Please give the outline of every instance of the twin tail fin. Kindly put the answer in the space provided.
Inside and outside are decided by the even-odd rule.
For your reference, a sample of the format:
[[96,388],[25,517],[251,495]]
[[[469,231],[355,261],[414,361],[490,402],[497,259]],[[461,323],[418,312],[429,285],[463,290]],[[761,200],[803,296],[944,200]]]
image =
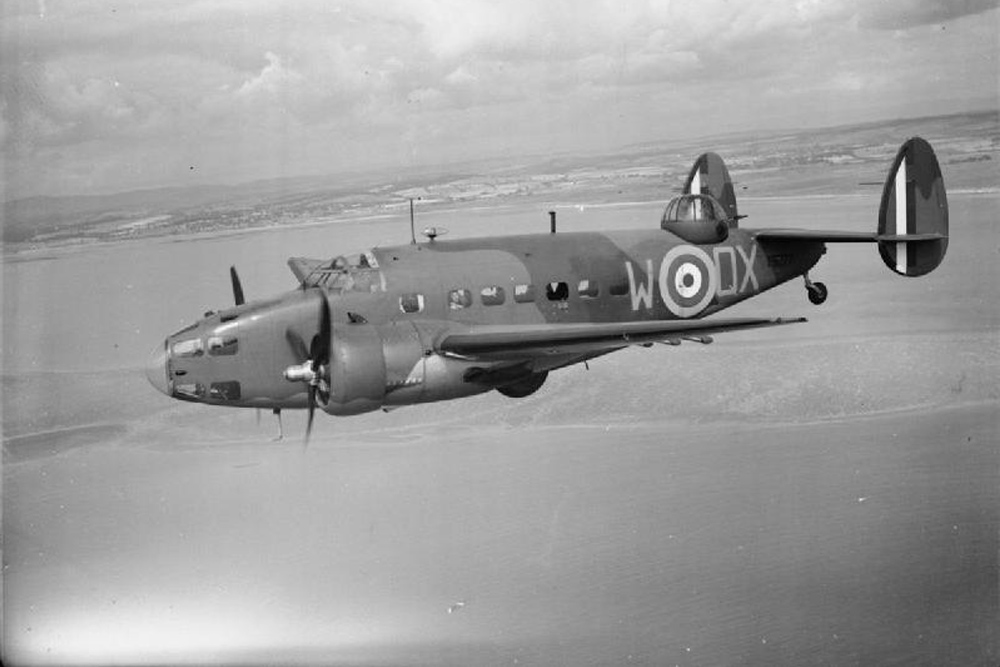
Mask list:
[[898,151],[884,185],[879,213],[877,238],[880,255],[887,266],[896,273],[907,276],[921,276],[935,269],[943,259],[948,245],[948,208],[945,188],[939,164],[931,145],[920,137],[914,137],[905,142]]

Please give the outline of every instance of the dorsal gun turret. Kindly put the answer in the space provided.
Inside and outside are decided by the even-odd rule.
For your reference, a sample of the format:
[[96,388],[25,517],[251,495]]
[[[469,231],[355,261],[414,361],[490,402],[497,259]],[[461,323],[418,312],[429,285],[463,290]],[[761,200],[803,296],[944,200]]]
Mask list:
[[725,211],[719,202],[709,195],[699,194],[686,194],[675,197],[668,203],[661,220],[661,228],[674,234],[687,242],[697,244],[714,244],[724,241],[728,236],[730,225]]

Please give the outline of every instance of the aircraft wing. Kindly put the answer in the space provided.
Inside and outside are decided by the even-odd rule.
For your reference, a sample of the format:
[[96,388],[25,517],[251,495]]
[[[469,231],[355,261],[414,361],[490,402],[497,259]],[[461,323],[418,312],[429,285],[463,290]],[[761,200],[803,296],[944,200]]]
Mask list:
[[747,229],[757,240],[777,240],[800,241],[861,243],[866,242],[880,242],[887,243],[942,240],[947,238],[944,234],[938,233],[908,234],[881,234],[870,232],[853,232],[830,230],[774,229],[761,229],[755,230]]
[[597,354],[632,345],[695,339],[718,333],[804,322],[806,318],[739,318],[708,320],[667,320],[634,322],[545,324],[533,325],[475,325],[461,331],[443,334],[436,346],[438,352],[467,358],[487,360],[522,360],[531,357],[572,354]]

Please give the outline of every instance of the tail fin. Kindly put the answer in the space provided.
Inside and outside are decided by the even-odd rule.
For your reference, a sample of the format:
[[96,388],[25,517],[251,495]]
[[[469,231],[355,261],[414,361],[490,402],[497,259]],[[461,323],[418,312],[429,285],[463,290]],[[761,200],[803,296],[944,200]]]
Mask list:
[[735,227],[739,218],[735,194],[731,179],[724,162],[720,156],[715,153],[709,152],[701,155],[697,158],[688,175],[684,189],[684,194],[709,194],[719,202],[729,217],[731,226]]
[[938,161],[930,144],[919,137],[914,137],[904,143],[897,154],[884,186],[879,214],[877,238],[881,257],[887,266],[899,275],[920,276],[934,270],[944,258],[948,243],[948,209],[945,188]]

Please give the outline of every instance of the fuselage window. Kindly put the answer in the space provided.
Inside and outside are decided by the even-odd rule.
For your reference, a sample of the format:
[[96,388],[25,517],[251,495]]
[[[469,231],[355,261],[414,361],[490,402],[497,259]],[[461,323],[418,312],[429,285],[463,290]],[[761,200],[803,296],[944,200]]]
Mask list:
[[563,301],[568,299],[569,295],[568,283],[559,281],[560,282],[551,282],[546,285],[546,295],[549,301]]
[[609,293],[613,296],[624,296],[629,294],[629,283],[625,280],[612,283],[609,287]]
[[230,336],[213,336],[208,338],[207,343],[209,355],[214,356],[218,356],[235,355],[238,351],[238,341],[236,337]]
[[424,305],[424,297],[422,294],[412,293],[400,295],[399,302],[400,310],[405,313],[417,313],[423,311]]
[[492,306],[502,305],[505,301],[505,290],[499,286],[491,286],[482,289],[480,293],[483,305]]
[[524,303],[533,302],[535,299],[535,292],[534,285],[530,284],[516,284],[514,288],[514,301],[520,303]]
[[204,351],[203,345],[200,338],[182,340],[172,345],[171,352],[172,356],[177,357],[194,357],[201,356]]
[[578,293],[581,298],[596,298],[599,294],[599,288],[597,282],[585,279],[579,281],[578,286]]
[[448,304],[450,309],[454,310],[467,308],[471,305],[472,299],[470,291],[466,289],[457,289],[449,291],[448,295]]

